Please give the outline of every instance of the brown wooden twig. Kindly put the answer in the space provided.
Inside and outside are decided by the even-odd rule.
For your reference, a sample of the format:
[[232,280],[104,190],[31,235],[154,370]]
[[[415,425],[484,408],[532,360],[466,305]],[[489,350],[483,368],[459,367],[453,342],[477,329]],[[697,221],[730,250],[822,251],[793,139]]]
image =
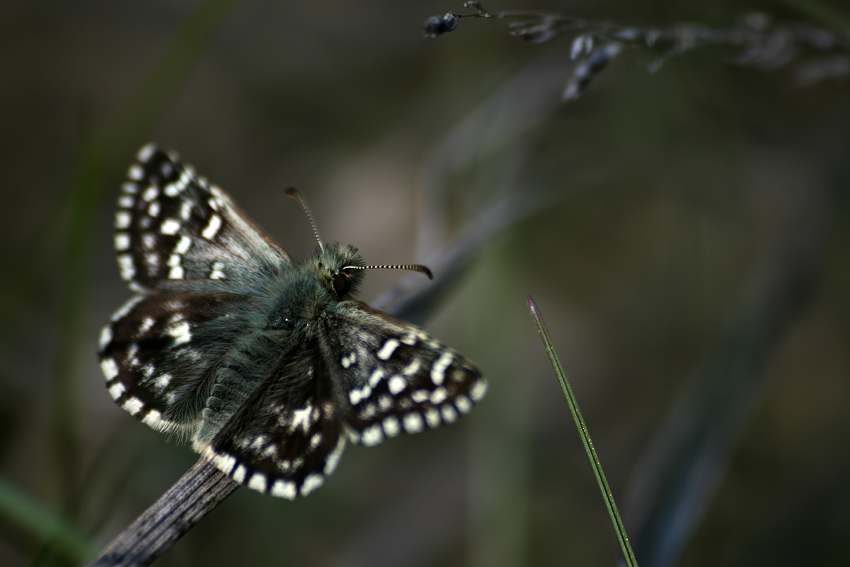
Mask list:
[[239,485],[205,459],[201,459],[178,480],[175,484],[118,536],[90,563],[87,567],[133,567],[149,565],[168,549],[206,515],[237,489]]

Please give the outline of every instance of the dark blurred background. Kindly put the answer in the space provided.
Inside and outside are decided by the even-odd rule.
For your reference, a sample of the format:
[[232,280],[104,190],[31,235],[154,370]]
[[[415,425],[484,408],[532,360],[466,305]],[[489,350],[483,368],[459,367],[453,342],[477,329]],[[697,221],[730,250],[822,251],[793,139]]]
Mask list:
[[[620,555],[598,490],[525,304],[530,293],[547,321],[642,565],[850,565],[849,324],[850,81],[825,81],[799,89],[786,67],[770,73],[730,64],[730,49],[705,47],[672,59],[650,74],[651,54],[628,49],[573,103],[558,100],[571,71],[569,37],[533,46],[509,35],[505,22],[464,19],[453,34],[425,40],[421,24],[430,15],[463,10],[460,2],[339,1],[308,2],[7,2],[0,5],[0,314],[0,565],[74,565],[73,546],[50,530],[57,518],[95,550],[107,543],[196,461],[192,450],[147,428],[113,405],[94,356],[99,329],[130,294],[119,278],[111,245],[113,207],[123,173],[138,147],[150,140],[175,150],[233,196],[243,209],[298,258],[316,246],[306,220],[282,190],[295,185],[306,195],[325,240],[353,243],[369,263],[427,262],[441,275],[464,275],[432,312],[425,328],[479,364],[492,386],[482,405],[455,426],[391,440],[371,449],[349,446],[338,470],[320,491],[293,503],[241,489],[168,552],[157,565],[424,566],[614,565]],[[517,1],[487,4],[490,10],[535,8],[644,26],[666,26],[685,21],[727,27],[753,9],[847,33],[850,10],[839,0],[812,3],[675,0]],[[369,272],[362,298],[371,302],[406,276],[398,272]],[[445,260],[458,245],[464,270]]]

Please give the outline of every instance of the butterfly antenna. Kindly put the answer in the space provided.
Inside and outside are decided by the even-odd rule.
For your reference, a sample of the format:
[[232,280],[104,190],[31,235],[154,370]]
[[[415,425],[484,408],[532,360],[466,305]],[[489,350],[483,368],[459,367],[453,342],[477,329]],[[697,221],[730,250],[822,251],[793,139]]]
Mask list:
[[306,202],[300,193],[296,188],[287,188],[286,194],[297,201],[301,206],[307,216],[321,251],[325,251],[323,242],[319,234],[316,224],[309,208]]
[[433,280],[433,275],[430,269],[424,265],[414,264],[409,264],[405,265],[381,265],[359,266],[345,266],[340,270],[347,270],[354,269],[358,270],[375,269],[398,269],[412,271],[426,275],[429,279]]

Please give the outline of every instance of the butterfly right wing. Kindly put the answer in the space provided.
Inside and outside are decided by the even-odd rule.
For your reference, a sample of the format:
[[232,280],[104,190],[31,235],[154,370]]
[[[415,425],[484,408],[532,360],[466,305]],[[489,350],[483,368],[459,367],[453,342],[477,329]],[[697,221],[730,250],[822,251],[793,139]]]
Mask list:
[[338,308],[323,318],[320,343],[323,359],[331,371],[336,400],[350,440],[356,443],[371,446],[402,433],[414,433],[452,423],[472,409],[473,405],[482,399],[488,389],[487,381],[473,364],[414,325],[394,318],[361,302],[342,301]]
[[115,220],[114,242],[121,276],[134,291],[143,293],[152,289],[226,291],[250,293],[262,282],[264,276],[277,273],[293,264],[290,255],[243,214],[225,192],[198,175],[190,165],[182,163],[177,155],[149,144],[138,152],[136,161],[129,168],[119,196]]

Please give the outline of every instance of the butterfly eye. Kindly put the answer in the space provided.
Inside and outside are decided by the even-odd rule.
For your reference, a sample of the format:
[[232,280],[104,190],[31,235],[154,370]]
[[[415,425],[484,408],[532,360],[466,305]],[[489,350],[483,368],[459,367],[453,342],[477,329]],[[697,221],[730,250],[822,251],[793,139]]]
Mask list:
[[348,277],[343,273],[338,273],[333,276],[333,281],[332,281],[334,292],[339,296],[343,296],[349,291],[350,287],[350,282]]

